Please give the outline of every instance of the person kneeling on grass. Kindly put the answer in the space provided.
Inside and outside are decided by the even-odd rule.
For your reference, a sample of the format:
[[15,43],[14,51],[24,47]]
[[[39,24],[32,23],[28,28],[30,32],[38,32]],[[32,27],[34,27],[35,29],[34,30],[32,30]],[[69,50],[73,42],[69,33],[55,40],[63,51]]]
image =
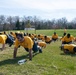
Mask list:
[[24,35],[20,33],[16,33],[15,48],[14,46],[14,49],[13,58],[16,58],[18,47],[20,46],[24,47],[24,48],[28,53],[29,51],[29,60],[32,60],[32,49],[34,53],[38,51],[41,53],[42,53],[42,50],[40,46],[36,46],[38,45],[33,41],[32,40],[31,38],[27,36],[22,36]]
[[45,41],[48,45],[49,44],[53,41],[52,40],[49,36],[44,36],[44,39],[41,41]]
[[54,41],[58,40],[58,35],[55,31],[54,34],[52,36],[52,41],[56,42]]
[[61,48],[60,46],[61,50],[65,51],[63,52],[67,54],[68,53],[74,53],[72,54],[76,53],[76,45],[74,44],[62,44]]
[[62,41],[62,44],[72,44],[74,40],[74,37],[68,33],[66,36],[65,35],[61,41]]
[[36,43],[41,47],[44,48],[46,47],[46,43],[42,41]]

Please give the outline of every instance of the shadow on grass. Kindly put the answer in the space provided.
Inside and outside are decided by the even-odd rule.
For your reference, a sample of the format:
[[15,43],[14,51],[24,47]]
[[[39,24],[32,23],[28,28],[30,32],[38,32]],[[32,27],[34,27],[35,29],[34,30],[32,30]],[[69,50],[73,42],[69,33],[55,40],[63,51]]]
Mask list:
[[60,55],[68,55],[73,57],[76,56],[76,54],[69,53],[65,54],[66,53],[60,53]]
[[1,61],[0,62],[0,66],[8,64],[16,64],[19,60],[24,59],[28,59],[29,54],[25,55],[22,56],[18,57],[17,57],[14,59],[8,59]]
[[[27,59],[25,60],[29,59],[29,54],[21,56],[14,58],[16,59],[9,59],[1,61],[0,62],[0,66],[8,64],[16,64],[19,60],[23,59]],[[38,54],[40,53],[35,53],[34,52],[33,57]]]
[[39,55],[38,51],[37,53],[33,53],[33,57],[37,55],[38,53]]

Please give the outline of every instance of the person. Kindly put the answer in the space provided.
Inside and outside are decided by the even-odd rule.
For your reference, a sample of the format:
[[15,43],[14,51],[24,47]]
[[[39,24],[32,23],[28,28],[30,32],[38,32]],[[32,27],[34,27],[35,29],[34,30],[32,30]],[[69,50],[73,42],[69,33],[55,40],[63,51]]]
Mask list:
[[9,44],[9,48],[10,47],[12,46],[14,42],[9,35],[5,34],[7,33],[5,31],[4,34],[0,34],[0,43],[2,44],[2,48],[0,48],[2,50],[4,50],[5,46],[5,44]]
[[73,43],[74,37],[68,33],[65,37],[64,35],[64,38],[62,40],[62,44],[69,44]]
[[28,53],[29,51],[29,60],[32,60],[32,49],[35,54],[38,50],[41,54],[42,50],[38,45],[37,47],[37,44],[28,36],[24,36],[20,33],[16,33],[16,37],[15,44],[13,45],[15,45],[14,49],[13,58],[16,58],[18,47],[19,46],[25,47],[24,48]]
[[61,42],[66,35],[66,33],[64,33],[62,37],[61,36],[60,40]]
[[52,41],[51,37],[47,36],[44,36],[44,39],[47,44],[50,44]]
[[66,34],[67,30],[68,29],[64,28],[64,34]]
[[37,38],[37,34],[31,34],[35,37],[33,38]]
[[14,39],[15,40],[16,39],[16,35],[15,32],[10,32],[10,34]]
[[6,42],[7,45],[8,43],[10,48],[14,43],[15,42],[13,37],[8,34],[4,31],[4,35],[8,36],[7,37]]
[[42,41],[36,43],[41,47],[44,48],[46,47],[46,43]]
[[58,40],[58,33],[57,35],[55,31],[54,34],[52,36],[52,41],[54,41]]
[[43,40],[44,39],[44,35],[40,34],[37,36],[38,40]]
[[76,36],[74,39],[75,43],[76,41]]
[[76,53],[76,45],[74,44],[62,44],[61,48],[60,46],[61,50],[63,50],[64,53]]
[[62,37],[66,36],[66,33],[64,33]]
[[0,48],[2,50],[4,50],[7,37],[6,35],[0,35],[0,43],[2,44],[2,48]]
[[33,40],[34,40],[34,36],[31,34],[29,34],[29,37]]

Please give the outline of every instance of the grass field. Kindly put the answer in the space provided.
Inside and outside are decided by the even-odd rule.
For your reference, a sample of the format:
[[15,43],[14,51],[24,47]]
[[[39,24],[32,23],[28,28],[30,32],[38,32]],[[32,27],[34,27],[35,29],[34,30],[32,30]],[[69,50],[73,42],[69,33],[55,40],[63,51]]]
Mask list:
[[[66,55],[60,50],[59,46],[61,45],[61,41],[59,40],[55,42],[50,43],[52,44],[47,44],[46,48],[43,48],[43,53],[40,53],[34,56],[32,60],[33,61],[29,61],[28,57],[28,53],[23,49],[25,48],[20,47],[18,50],[17,54],[17,58],[15,59],[13,59],[13,52],[14,46],[10,47],[9,48],[7,44],[6,47],[7,48],[3,51],[0,51],[0,75],[76,75],[76,55],[74,54],[70,54]],[[35,33],[39,34],[50,35],[48,36],[53,35],[51,34],[55,31],[60,35],[58,36],[62,36],[63,30],[37,30],[37,32]],[[20,65],[18,65],[18,61],[22,59],[27,59],[27,60],[24,64]],[[75,31],[76,33],[76,30],[68,30],[67,32],[71,33],[72,35],[76,36]],[[29,33],[34,33],[34,31],[29,31]],[[1,48],[1,44],[0,46]]]
[[[52,29],[48,30],[36,30],[36,34],[42,34],[50,36],[53,36],[51,35],[55,32],[60,36],[62,36],[64,32],[64,29]],[[76,29],[67,29],[66,33],[70,33],[72,35],[76,37]],[[28,30],[28,33],[35,33],[35,30]],[[23,32],[27,32],[25,30],[21,30]]]

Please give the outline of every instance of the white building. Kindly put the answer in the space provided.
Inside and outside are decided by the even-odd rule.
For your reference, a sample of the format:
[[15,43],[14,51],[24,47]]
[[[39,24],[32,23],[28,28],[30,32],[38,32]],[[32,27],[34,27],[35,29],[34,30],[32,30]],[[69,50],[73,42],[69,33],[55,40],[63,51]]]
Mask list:
[[35,28],[26,28],[23,30],[35,30]]

